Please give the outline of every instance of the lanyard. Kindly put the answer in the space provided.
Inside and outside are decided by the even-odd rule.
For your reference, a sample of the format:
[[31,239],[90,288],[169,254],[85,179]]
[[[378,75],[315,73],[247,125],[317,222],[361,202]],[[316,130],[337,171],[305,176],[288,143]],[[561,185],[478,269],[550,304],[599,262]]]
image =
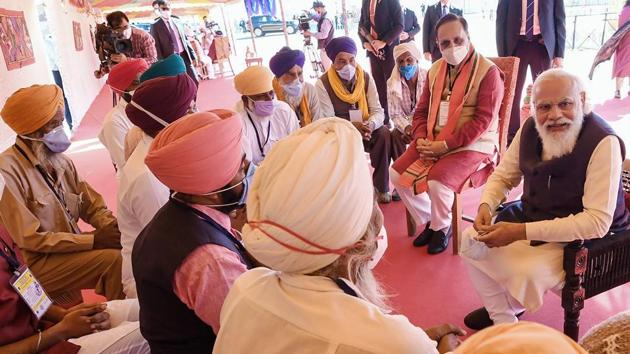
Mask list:
[[[447,78],[449,90],[447,96],[447,100],[450,101],[450,97],[455,83],[461,72],[461,68],[472,59],[474,55],[470,55],[466,61],[462,63],[461,64],[460,69],[456,74],[452,82],[451,82],[450,78],[450,74],[451,72],[450,68],[447,68]],[[446,65],[450,66],[450,63]]]
[[246,111],[248,118],[250,121],[255,131],[257,143],[261,154],[263,158],[265,157],[264,148],[268,142],[270,137],[270,131],[271,121],[268,122],[267,136],[265,141],[261,145],[261,139],[255,124],[249,113],[249,112]]
[[[42,176],[49,188],[53,193],[61,205],[72,228],[74,233],[78,234],[81,233],[80,229],[74,220],[72,214],[68,208],[63,193],[59,193],[58,189],[54,187],[54,182],[51,176],[39,165],[34,165],[38,171]],[[23,149],[17,145],[14,145],[19,152],[28,160],[27,156]]]
[[14,273],[17,272],[20,267],[20,264],[15,253],[5,242],[5,241],[0,238],[0,243],[1,241],[0,248],[0,256],[2,256],[7,262],[9,266],[10,271]]

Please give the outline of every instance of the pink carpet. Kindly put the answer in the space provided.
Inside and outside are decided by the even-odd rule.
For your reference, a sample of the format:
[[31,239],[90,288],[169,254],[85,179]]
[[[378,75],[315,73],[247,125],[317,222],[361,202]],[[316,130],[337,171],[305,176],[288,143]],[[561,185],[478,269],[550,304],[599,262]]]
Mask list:
[[[406,315],[414,324],[424,327],[445,322],[449,322],[463,326],[463,318],[469,311],[480,307],[480,302],[469,280],[461,257],[451,255],[451,249],[437,256],[429,256],[424,248],[414,248],[411,244],[412,239],[406,236],[406,228],[404,206],[399,202],[383,206],[389,239],[389,247],[385,256],[377,268],[377,274],[384,283],[391,297],[391,303],[396,311]],[[105,114],[111,107],[111,92],[104,88],[93,104],[75,135],[71,153],[79,171],[104,197],[109,206],[115,210],[115,203],[117,182],[109,156],[95,138]],[[599,322],[619,312],[630,309],[630,285],[625,285],[586,301],[581,320],[581,334]],[[232,81],[228,79],[201,82],[198,105],[202,110],[221,107],[230,109],[240,97],[232,88]],[[548,293],[543,307],[537,313],[527,313],[521,318],[542,323],[561,330],[563,325],[563,313],[559,297]],[[480,191],[468,191],[464,196],[464,212],[474,216]],[[609,101],[597,109],[616,113],[629,103],[622,101]],[[97,298],[88,293],[87,298],[93,301]]]

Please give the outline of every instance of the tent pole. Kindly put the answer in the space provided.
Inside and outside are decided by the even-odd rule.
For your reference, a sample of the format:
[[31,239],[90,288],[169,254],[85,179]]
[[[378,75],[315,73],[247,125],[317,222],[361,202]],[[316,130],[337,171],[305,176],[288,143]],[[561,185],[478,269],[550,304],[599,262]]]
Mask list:
[[344,28],[345,36],[349,36],[348,21],[347,11],[346,4],[346,0],[342,0],[342,23]]
[[278,0],[279,5],[280,7],[282,24],[283,26],[283,31],[285,39],[286,46],[289,46],[289,40],[288,36],[286,23],[284,9],[282,0]]
[[226,36],[227,35],[228,35],[232,42],[232,46],[234,54],[235,53],[237,53],[236,43],[234,39],[233,32],[231,26],[228,25],[228,20],[227,22],[225,12],[224,10],[225,4],[221,4],[221,13],[223,18],[224,26],[224,27],[227,32]]

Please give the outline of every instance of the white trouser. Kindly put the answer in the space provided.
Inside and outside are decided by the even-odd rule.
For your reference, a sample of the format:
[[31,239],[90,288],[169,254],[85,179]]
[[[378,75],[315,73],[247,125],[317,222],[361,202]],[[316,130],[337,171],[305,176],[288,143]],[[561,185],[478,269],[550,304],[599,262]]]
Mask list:
[[107,302],[107,311],[110,315],[111,329],[94,333],[74,339],[68,341],[81,347],[79,354],[141,354],[150,353],[150,349],[148,344],[141,334],[139,327],[139,305],[137,299],[129,299],[125,300],[118,300]]
[[465,261],[466,266],[468,270],[469,277],[481,299],[482,303],[488,312],[494,324],[505,323],[513,323],[518,322],[516,314],[523,312],[524,308],[517,300],[513,298],[505,288],[500,284],[470,263]]
[[452,220],[452,214],[451,212],[454,200],[454,192],[444,185],[437,181],[432,180],[428,181],[428,189],[426,193],[415,195],[412,188],[401,186],[399,182],[400,174],[390,167],[390,180],[392,184],[397,191],[407,209],[417,225],[421,225],[425,224],[429,221],[431,222],[430,229],[436,231],[447,229],[451,226]]
[[332,63],[330,58],[328,57],[324,48],[320,48],[322,49],[319,49],[320,59],[323,65],[325,72],[330,67]]

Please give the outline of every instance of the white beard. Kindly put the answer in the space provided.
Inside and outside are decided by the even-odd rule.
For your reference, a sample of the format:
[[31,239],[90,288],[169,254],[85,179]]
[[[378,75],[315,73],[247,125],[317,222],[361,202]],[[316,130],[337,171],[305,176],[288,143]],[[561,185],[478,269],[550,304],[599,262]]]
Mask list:
[[[578,137],[581,130],[584,118],[583,109],[577,106],[575,118],[572,121],[567,118],[563,118],[553,121],[547,121],[544,125],[540,125],[534,116],[536,128],[542,141],[542,160],[546,161],[563,156],[570,153],[574,148]],[[546,127],[552,123],[569,123],[570,125],[567,130],[560,132],[549,132]]]

